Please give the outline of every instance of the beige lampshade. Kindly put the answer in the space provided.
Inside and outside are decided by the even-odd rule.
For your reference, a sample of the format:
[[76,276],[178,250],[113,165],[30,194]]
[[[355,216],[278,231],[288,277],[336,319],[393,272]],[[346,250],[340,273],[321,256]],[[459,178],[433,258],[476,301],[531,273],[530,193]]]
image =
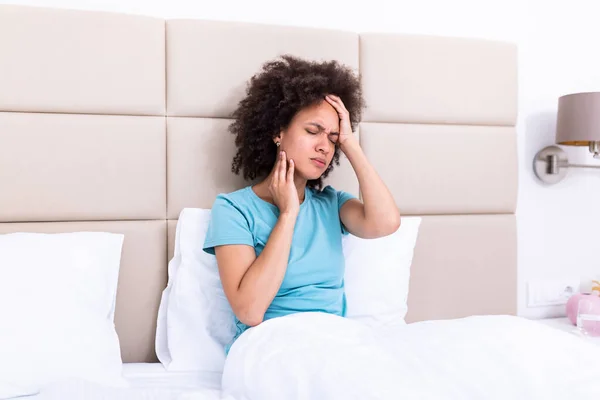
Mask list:
[[585,93],[578,93],[566,95],[559,98],[556,134],[556,143],[564,145],[581,146],[587,146],[592,142],[600,142],[600,92],[589,92]]

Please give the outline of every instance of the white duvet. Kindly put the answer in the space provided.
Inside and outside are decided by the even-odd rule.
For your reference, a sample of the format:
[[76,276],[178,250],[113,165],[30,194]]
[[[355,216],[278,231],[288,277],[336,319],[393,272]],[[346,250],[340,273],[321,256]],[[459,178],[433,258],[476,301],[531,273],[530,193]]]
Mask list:
[[[319,313],[303,313],[270,320],[248,330],[236,342],[228,355],[222,380],[222,390],[158,385],[144,383],[141,387],[111,388],[78,380],[57,382],[43,388],[38,394],[21,392],[23,399],[72,400],[121,400],[212,400],[284,400],[307,399],[313,400],[384,399],[473,400],[600,399],[600,347],[568,333],[522,318],[506,316],[485,316],[443,321],[432,321],[374,328],[357,321]],[[14,387],[3,386],[0,378],[0,398],[15,396]]]
[[241,400],[298,399],[457,399],[600,399],[600,348],[568,333],[562,332],[533,321],[511,316],[485,316],[443,321],[434,321],[373,328],[359,322],[321,313],[303,313],[270,320],[245,332],[232,347],[226,363],[222,383],[222,397]]

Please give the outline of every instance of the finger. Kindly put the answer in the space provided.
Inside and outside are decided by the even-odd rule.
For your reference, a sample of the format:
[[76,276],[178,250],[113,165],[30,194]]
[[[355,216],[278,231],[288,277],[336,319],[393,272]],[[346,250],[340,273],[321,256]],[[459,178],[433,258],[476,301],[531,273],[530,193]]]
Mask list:
[[340,97],[335,95],[332,95],[333,100],[345,111],[348,113],[348,110],[346,108],[344,103]]
[[287,173],[287,178],[288,182],[293,182],[294,178],[294,162],[291,158],[289,161],[289,167]]
[[331,105],[337,110],[339,114],[344,115],[345,115],[349,114],[343,103],[341,99],[332,97],[328,95],[326,98]]
[[326,99],[330,105],[331,104],[338,112],[338,113],[342,111],[341,110],[340,106],[335,100],[328,96],[326,96]]
[[282,152],[281,151],[277,153],[276,163],[275,164],[273,176],[273,184],[275,184],[275,185],[279,183],[279,171],[281,163],[282,156]]
[[343,110],[348,114],[349,114],[349,112],[346,108],[344,103],[343,103],[340,98],[340,105]]
[[329,103],[333,105],[337,105],[335,98],[334,98],[330,95],[326,95],[325,98]]
[[341,99],[342,98],[340,98],[336,96],[334,99],[335,99],[337,103],[340,107],[341,109],[347,113],[348,113],[348,111],[345,106],[345,105]]
[[335,95],[329,94],[331,95],[327,95],[328,98],[333,101],[339,104],[340,103],[342,103],[341,98]]
[[282,157],[279,169],[279,177],[280,183],[284,183],[286,179],[286,174],[287,166],[286,155],[284,151],[282,151]]

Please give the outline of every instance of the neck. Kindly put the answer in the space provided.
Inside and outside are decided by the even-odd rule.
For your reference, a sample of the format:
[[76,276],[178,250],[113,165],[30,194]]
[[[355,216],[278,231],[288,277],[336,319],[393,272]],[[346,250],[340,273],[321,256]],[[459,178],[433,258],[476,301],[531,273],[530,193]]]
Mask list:
[[[269,182],[271,181],[273,174],[272,170],[271,173],[263,180],[259,183],[254,186],[254,190],[260,197],[269,202],[273,203],[273,200],[268,189]],[[305,189],[307,184],[307,180],[298,176],[294,176],[294,184],[298,193],[298,197],[301,204],[304,200],[305,196]]]
[[294,183],[298,192],[298,197],[301,204],[304,200],[305,196],[305,190],[307,182],[307,180],[299,177],[295,177],[294,179]]

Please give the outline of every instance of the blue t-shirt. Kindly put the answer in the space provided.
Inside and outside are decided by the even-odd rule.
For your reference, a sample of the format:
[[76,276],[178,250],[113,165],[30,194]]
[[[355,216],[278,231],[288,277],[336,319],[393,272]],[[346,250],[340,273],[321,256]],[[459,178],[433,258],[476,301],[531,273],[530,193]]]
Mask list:
[[[304,200],[301,205],[294,229],[288,264],[281,287],[264,315],[264,320],[299,312],[319,311],[344,316],[346,312],[346,301],[344,289],[344,258],[342,248],[342,235],[347,233],[339,217],[339,210],[346,201],[355,197],[350,194],[327,186],[321,191],[306,187]],[[214,255],[214,247],[219,245],[242,244],[254,247],[257,258],[266,245],[268,238],[278,219],[279,213],[278,207],[258,197],[251,187],[251,185],[234,192],[218,195],[212,207],[211,218],[203,248],[208,253]],[[249,327],[235,318],[236,330],[234,341]],[[227,353],[231,344],[226,347]]]

